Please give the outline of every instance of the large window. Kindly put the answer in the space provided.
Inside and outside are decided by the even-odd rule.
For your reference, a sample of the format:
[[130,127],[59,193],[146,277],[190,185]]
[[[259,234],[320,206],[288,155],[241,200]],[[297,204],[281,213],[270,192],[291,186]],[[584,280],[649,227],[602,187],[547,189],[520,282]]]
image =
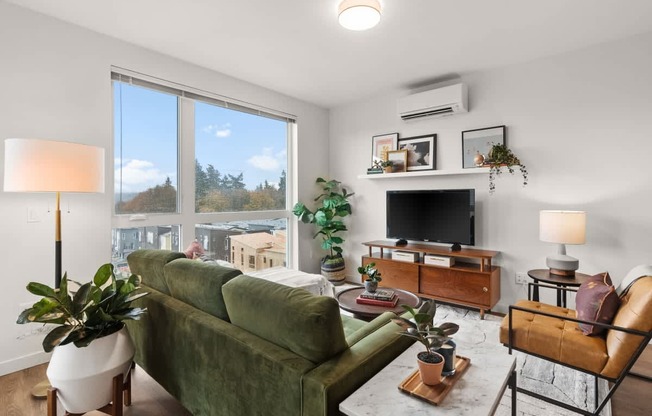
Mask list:
[[206,251],[205,258],[229,262],[245,271],[288,264],[289,250],[286,235],[289,216],[287,190],[290,179],[288,157],[295,121],[289,116],[228,101],[207,92],[142,76],[133,76],[128,70],[113,73],[115,160],[114,178],[113,261],[123,270],[128,253],[140,248],[182,250],[194,240],[198,241]]

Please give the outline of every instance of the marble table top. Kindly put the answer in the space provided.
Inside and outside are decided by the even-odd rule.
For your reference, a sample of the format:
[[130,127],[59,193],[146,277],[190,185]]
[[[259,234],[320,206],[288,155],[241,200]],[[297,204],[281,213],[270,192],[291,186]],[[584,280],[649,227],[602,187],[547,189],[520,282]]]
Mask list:
[[419,342],[413,345],[340,404],[339,410],[349,416],[397,416],[404,415],[415,416],[436,414],[462,416],[492,415],[501,399],[511,373],[515,366],[516,360],[514,356],[507,353],[507,349],[494,340],[480,339],[461,339],[456,336],[457,354],[470,358],[471,364],[468,370],[459,380],[440,405],[435,406],[398,390],[398,385],[417,368],[416,355],[423,347]]

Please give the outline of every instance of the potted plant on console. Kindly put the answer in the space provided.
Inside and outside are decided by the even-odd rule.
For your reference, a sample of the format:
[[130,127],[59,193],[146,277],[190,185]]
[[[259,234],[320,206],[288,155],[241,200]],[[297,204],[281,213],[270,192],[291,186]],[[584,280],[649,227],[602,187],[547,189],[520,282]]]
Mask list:
[[448,322],[435,327],[433,322],[436,311],[436,303],[431,300],[426,300],[417,311],[407,305],[401,306],[413,316],[411,320],[398,316],[392,319],[392,321],[402,327],[403,331],[400,334],[417,340],[423,344],[426,350],[417,353],[417,361],[422,382],[427,385],[438,385],[441,381],[441,377],[444,364],[444,357],[435,351],[443,346],[446,342],[450,340],[450,336],[456,333],[459,329],[459,325]]
[[514,166],[518,167],[523,177],[523,186],[527,185],[528,181],[528,173],[526,168],[515,154],[504,144],[493,144],[493,145],[488,154],[488,160],[485,161],[485,166],[489,166],[489,190],[492,194],[495,190],[495,180],[497,175],[501,174],[501,167],[506,166],[510,174],[514,174]]
[[328,254],[321,260],[321,268],[322,274],[335,285],[342,284],[345,280],[345,263],[340,246],[345,240],[337,234],[348,230],[342,219],[351,214],[351,206],[348,200],[355,193],[348,193],[346,189],[341,186],[341,182],[334,180],[326,180],[320,177],[316,181],[322,188],[322,193],[313,200],[320,205],[313,212],[302,202],[297,202],[293,208],[293,213],[304,223],[316,224],[317,230],[313,238],[322,237],[321,249],[327,250]]
[[58,397],[68,413],[83,413],[103,407],[112,401],[112,378],[126,375],[131,365],[135,349],[124,324],[125,320],[138,320],[145,309],[131,306],[131,302],[149,293],[133,293],[139,289],[139,278],[133,274],[127,278],[117,278],[112,264],[104,264],[97,271],[92,281],[80,285],[74,294],[69,293],[67,273],[63,277],[58,290],[37,282],[31,282],[26,286],[29,293],[43,297],[30,308],[23,311],[16,321],[20,324],[32,322],[57,325],[45,337],[42,344],[45,352],[53,352],[47,371],[47,375],[51,385],[59,391]]
[[365,290],[368,292],[372,293],[376,292],[379,282],[382,281],[381,274],[379,270],[375,268],[375,263],[372,262],[364,266],[358,267],[357,272],[366,277],[364,282]]

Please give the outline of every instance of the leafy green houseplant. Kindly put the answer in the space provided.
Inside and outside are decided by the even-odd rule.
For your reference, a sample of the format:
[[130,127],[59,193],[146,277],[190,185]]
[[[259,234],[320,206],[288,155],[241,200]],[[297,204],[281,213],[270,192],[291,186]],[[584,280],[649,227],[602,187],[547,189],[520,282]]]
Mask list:
[[103,264],[97,271],[92,281],[79,286],[78,290],[73,294],[69,293],[67,273],[62,279],[59,290],[37,282],[30,282],[27,286],[28,292],[43,297],[30,308],[23,311],[16,320],[19,325],[32,322],[58,325],[45,336],[42,344],[45,351],[50,352],[57,346],[73,343],[77,347],[86,347],[96,339],[112,334],[123,328],[125,320],[136,320],[147,310],[130,306],[131,302],[149,293],[133,294],[139,287],[139,279],[135,274],[125,279],[116,278],[113,264]]
[[357,268],[358,273],[366,277],[364,282],[365,290],[372,293],[377,290],[378,283],[382,281],[381,272],[377,269],[375,267],[376,264],[373,262]]
[[523,185],[526,186],[528,182],[528,173],[525,165],[523,165],[517,156],[504,144],[493,144],[493,145],[488,154],[488,160],[485,161],[485,166],[489,166],[489,190],[492,194],[495,190],[495,180],[497,175],[501,174],[501,167],[505,166],[510,174],[514,174],[514,166],[518,167],[523,177]]
[[394,164],[392,160],[384,160],[380,162],[381,167],[382,167],[385,173],[392,173],[393,171],[393,166]]
[[406,305],[400,305],[412,316],[411,320],[398,316],[391,320],[404,330],[399,334],[415,339],[425,347],[425,351],[422,351],[417,354],[420,374],[424,384],[435,385],[440,382],[444,363],[444,357],[434,351],[440,348],[449,340],[451,335],[455,334],[459,329],[459,325],[454,323],[448,322],[435,326],[433,322],[437,307],[435,302],[431,300],[426,300],[418,310]]
[[322,259],[322,273],[332,282],[336,284],[342,283],[345,277],[344,270],[345,265],[342,255],[342,249],[340,245],[345,241],[339,234],[345,232],[347,228],[342,219],[352,213],[351,206],[348,200],[355,193],[348,193],[346,189],[341,186],[341,182],[334,180],[326,180],[320,177],[315,181],[323,190],[313,201],[318,204],[314,211],[301,202],[296,203],[293,209],[293,214],[299,218],[303,223],[314,224],[317,230],[312,238],[322,237],[321,248],[329,253]]

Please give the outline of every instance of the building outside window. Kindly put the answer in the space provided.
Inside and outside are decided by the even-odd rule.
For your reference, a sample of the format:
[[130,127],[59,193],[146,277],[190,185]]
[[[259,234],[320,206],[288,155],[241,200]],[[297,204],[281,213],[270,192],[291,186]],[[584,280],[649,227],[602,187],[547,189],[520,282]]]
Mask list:
[[[288,152],[296,127],[292,117],[266,109],[259,109],[224,100],[214,94],[120,70],[112,73],[114,106],[114,179],[113,262],[124,270],[127,255],[138,248],[151,248],[181,251],[193,240],[199,241],[206,252],[205,259],[225,260],[248,270],[266,266],[256,248],[253,252],[237,238],[245,235],[266,234],[264,238],[275,242],[265,250],[273,250],[279,264],[286,264],[289,252],[286,238],[279,239],[279,233],[286,235],[289,215],[287,196],[289,176]],[[240,262],[233,258],[236,250],[242,253]],[[240,251],[232,246],[234,240],[240,243]],[[245,268],[244,255],[250,260]]]

